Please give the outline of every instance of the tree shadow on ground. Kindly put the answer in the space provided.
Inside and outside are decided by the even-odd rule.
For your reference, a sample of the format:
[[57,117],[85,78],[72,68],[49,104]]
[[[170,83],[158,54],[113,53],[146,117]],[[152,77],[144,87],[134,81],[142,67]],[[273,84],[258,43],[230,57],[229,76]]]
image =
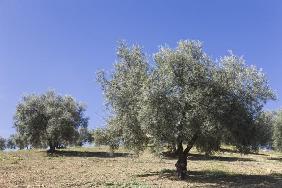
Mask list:
[[175,170],[168,169],[164,169],[159,172],[153,172],[137,175],[137,177],[142,177],[159,176],[159,178],[166,178],[170,180],[177,181],[183,181],[189,183],[197,183],[202,184],[206,187],[282,187],[282,174],[259,175],[234,174],[232,174],[222,171],[212,171],[208,170],[202,171],[189,171],[186,180],[180,180],[177,178]]
[[274,160],[277,161],[282,162],[282,157],[271,157],[266,159],[270,160]]
[[130,153],[119,153],[101,152],[80,151],[76,151],[62,150],[57,150],[53,153],[48,153],[47,151],[47,156],[50,157],[92,157],[107,158],[124,157],[131,155]]
[[236,161],[255,161],[255,160],[251,158],[236,157],[232,157],[216,156],[210,156],[199,154],[189,154],[188,156],[188,160],[196,161],[203,160],[210,160],[225,161],[229,162]]
[[[229,157],[219,156],[215,156],[199,154],[188,154],[188,162],[189,160],[196,161],[202,161],[209,160],[226,161],[230,162],[235,161],[254,161],[256,160],[251,158],[235,157]],[[173,160],[177,159],[177,156],[175,155],[171,155],[167,153],[163,153],[163,157],[167,159],[173,159]]]
[[[219,151],[225,153],[223,152],[230,153],[235,153],[242,154],[237,150],[224,148],[220,148]],[[267,154],[252,152],[248,152],[247,154],[257,155],[264,156],[269,156]]]

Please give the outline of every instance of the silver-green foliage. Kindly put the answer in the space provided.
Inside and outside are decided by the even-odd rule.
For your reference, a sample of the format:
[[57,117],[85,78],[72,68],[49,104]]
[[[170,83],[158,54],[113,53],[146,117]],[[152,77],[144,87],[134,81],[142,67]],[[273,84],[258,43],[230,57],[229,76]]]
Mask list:
[[257,129],[256,134],[256,138],[258,145],[263,146],[269,147],[273,147],[273,136],[275,117],[276,117],[275,112],[264,112],[260,114],[256,121],[256,127]]
[[274,142],[274,148],[277,150],[282,151],[282,111],[280,110],[278,111],[277,111],[274,121],[273,140]]
[[275,100],[275,95],[269,86],[268,81],[262,70],[258,70],[255,66],[247,66],[243,58],[231,54],[220,59],[220,77],[218,85],[221,85],[223,89],[226,93],[221,97],[225,97],[224,104],[224,112],[222,118],[220,120],[223,130],[227,129],[227,133],[230,137],[229,141],[237,146],[242,151],[247,151],[251,149],[256,150],[260,139],[258,136],[263,128],[261,128],[263,116],[263,105],[269,100]]
[[110,78],[106,79],[104,72],[99,72],[98,77],[111,111],[113,112],[107,129],[115,129],[124,144],[141,151],[147,144],[157,147],[166,144],[176,145],[182,148],[182,144],[186,143],[187,147],[184,152],[188,152],[194,144],[199,149],[208,153],[218,149],[223,138],[229,138],[230,143],[236,145],[242,152],[257,148],[256,133],[258,129],[257,120],[262,112],[262,108],[266,101],[275,97],[263,72],[252,66],[247,66],[243,58],[230,54],[222,58],[217,62],[213,61],[203,50],[202,45],[199,41],[180,41],[175,49],[163,46],[154,56],[154,60],[150,69],[148,63],[140,47],[135,46],[130,48],[123,44],[118,49],[118,61],[115,65],[115,69]]
[[4,138],[0,137],[0,151],[5,149],[6,147],[6,140]]
[[41,95],[35,95],[35,94],[24,96],[21,102],[17,105],[16,112],[14,118],[14,125],[16,129],[17,133],[17,138],[21,138],[20,140],[24,141],[23,145],[26,143],[34,147],[45,147],[50,146],[50,149],[54,149],[63,145],[65,146],[67,145],[76,143],[77,139],[79,138],[79,134],[78,129],[81,127],[86,128],[88,124],[88,118],[84,116],[85,109],[84,105],[77,102],[73,97],[69,96],[61,96],[52,91],[49,91]]
[[136,150],[142,150],[147,138],[138,118],[141,107],[140,101],[142,101],[143,95],[142,89],[147,79],[148,75],[148,64],[144,54],[139,46],[135,46],[131,48],[127,47],[124,43],[121,43],[117,51],[117,57],[118,57],[114,72],[113,72],[110,77],[109,81],[103,71],[98,73],[98,80],[101,84],[104,92],[107,104],[113,114],[108,121],[108,129],[114,130],[116,138],[119,138],[119,142],[123,143],[129,148]]
[[15,149],[17,148],[21,149],[28,148],[30,146],[28,142],[28,138],[26,134],[22,134],[22,135],[18,132],[15,134],[10,135],[10,136],[7,141],[7,148],[11,149]]
[[16,140],[16,138],[14,134],[10,135],[10,136],[7,140],[6,147],[10,149],[16,149],[17,145]]
[[99,128],[101,129],[96,129],[94,133],[93,134],[93,138],[94,136],[96,146],[106,145],[111,147],[109,148],[113,151],[117,149],[118,149],[120,142],[120,138],[118,134],[110,129],[103,129]]

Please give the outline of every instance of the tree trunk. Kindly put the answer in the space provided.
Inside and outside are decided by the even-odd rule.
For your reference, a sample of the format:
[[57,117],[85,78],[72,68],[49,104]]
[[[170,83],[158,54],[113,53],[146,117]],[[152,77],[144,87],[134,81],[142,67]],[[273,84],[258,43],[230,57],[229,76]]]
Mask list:
[[177,176],[182,180],[186,178],[187,172],[187,160],[188,154],[191,149],[195,143],[198,137],[198,135],[197,133],[193,135],[192,139],[188,142],[187,146],[183,152],[182,140],[178,144],[177,153],[178,151],[178,159],[175,165],[176,166]]
[[56,148],[54,144],[50,143],[49,144],[49,148],[48,152],[53,153],[55,152],[55,148]]
[[185,179],[187,172],[187,155],[183,154],[185,153],[183,151],[182,153],[178,155],[178,159],[175,165],[176,167],[177,175],[179,179]]

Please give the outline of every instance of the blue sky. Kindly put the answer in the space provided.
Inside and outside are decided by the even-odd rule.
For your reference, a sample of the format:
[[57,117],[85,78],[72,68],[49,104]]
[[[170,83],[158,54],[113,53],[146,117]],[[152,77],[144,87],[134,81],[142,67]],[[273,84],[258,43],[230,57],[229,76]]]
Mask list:
[[[176,42],[181,39],[195,39],[203,41],[205,50],[211,57],[215,59],[226,54],[228,50],[232,50],[235,54],[244,56],[248,64],[253,64],[265,71],[272,87],[276,92],[279,98],[282,91],[281,79],[282,75],[282,59],[280,55],[282,51],[282,1],[276,0],[265,1],[261,0],[219,0],[207,1],[202,0],[186,1],[169,0],[165,1],[159,0],[136,1],[132,0],[117,1],[102,0],[98,1],[90,0],[63,0],[57,1],[53,0],[0,0],[0,136],[7,137],[14,132],[13,125],[13,116],[16,106],[23,94],[44,92],[51,88],[62,94],[69,94],[88,105],[87,114],[90,118],[89,127],[93,128],[103,126],[105,113],[103,98],[101,91],[95,80],[95,73],[101,69],[111,71],[115,60],[115,48],[118,40],[125,39],[129,44],[137,43],[142,45],[147,54],[155,53],[160,45],[167,44],[172,47],[176,47]],[[282,107],[282,102],[279,100],[266,105],[265,109],[276,109]]]

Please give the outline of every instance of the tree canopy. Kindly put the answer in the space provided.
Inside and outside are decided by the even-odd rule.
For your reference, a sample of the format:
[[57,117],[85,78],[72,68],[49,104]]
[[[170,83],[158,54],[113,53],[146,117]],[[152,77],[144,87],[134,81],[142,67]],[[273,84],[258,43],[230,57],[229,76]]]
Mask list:
[[[159,52],[153,55],[153,62],[149,63],[140,46],[129,47],[123,43],[117,49],[117,61],[114,72],[108,78],[102,71],[98,75],[98,80],[101,84],[107,103],[112,114],[108,120],[107,130],[115,133],[116,140],[128,147],[137,151],[143,150],[145,146],[149,144],[153,147],[160,148],[166,144],[176,146],[179,159],[177,166],[186,166],[180,170],[186,171],[187,157],[190,149],[195,146],[200,150],[208,153],[219,149],[220,145],[224,139],[236,146],[242,153],[257,149],[258,144],[257,133],[260,129],[258,119],[261,115],[263,106],[268,100],[276,99],[263,72],[255,67],[246,65],[243,58],[230,53],[216,61],[212,60],[203,50],[202,44],[198,41],[180,41],[175,49],[166,46],[160,48]],[[186,147],[182,148],[184,143]]]
[[73,97],[69,96],[62,96],[58,95],[53,91],[49,91],[41,95],[35,95],[35,94],[24,96],[21,102],[17,105],[16,112],[14,118],[14,125],[17,131],[16,138],[22,147],[25,147],[23,145],[27,144],[33,147],[50,147],[50,151],[54,151],[57,147],[65,146],[71,144],[75,144],[79,138],[79,128],[87,128],[88,124],[88,118],[84,115],[85,109],[84,105],[76,101]]
[[116,139],[113,140],[117,142],[122,141],[126,146],[135,150],[136,151],[142,150],[147,139],[141,126],[139,119],[139,112],[141,108],[140,102],[142,101],[143,93],[142,89],[148,78],[148,65],[144,54],[140,46],[134,46],[131,48],[127,47],[125,43],[121,43],[117,51],[117,62],[115,65],[115,72],[111,76],[111,80],[107,80],[106,76],[103,71],[98,73],[98,81],[100,82],[107,100],[107,104],[113,115],[108,120],[108,127],[111,133],[115,135]]

